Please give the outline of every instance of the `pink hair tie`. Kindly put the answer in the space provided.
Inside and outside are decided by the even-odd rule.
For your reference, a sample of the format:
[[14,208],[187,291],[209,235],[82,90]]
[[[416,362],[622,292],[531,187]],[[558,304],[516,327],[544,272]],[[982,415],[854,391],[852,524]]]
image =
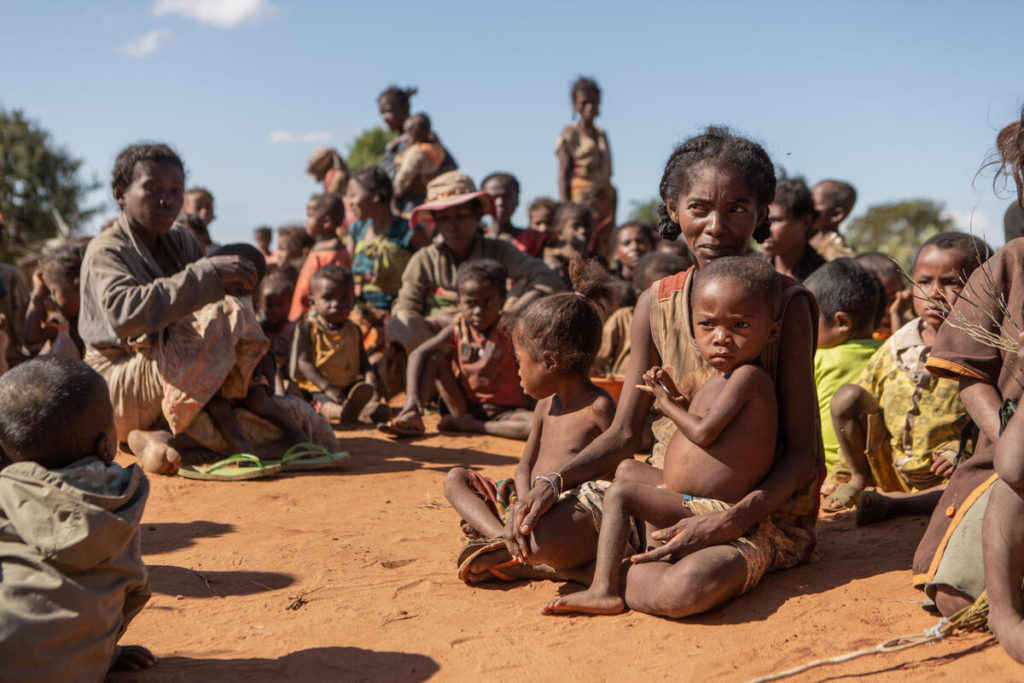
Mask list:
[[574,291],[574,294],[578,297],[582,298],[586,298],[586,295],[585,295],[579,291]]

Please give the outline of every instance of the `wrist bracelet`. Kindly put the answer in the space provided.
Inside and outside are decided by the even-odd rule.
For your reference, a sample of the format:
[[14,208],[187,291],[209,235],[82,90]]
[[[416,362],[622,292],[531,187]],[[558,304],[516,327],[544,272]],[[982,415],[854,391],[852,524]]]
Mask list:
[[537,475],[534,479],[534,486],[539,479],[545,482],[550,485],[552,489],[555,494],[556,498],[560,495],[560,491],[558,487],[553,480],[546,476]]
[[548,475],[550,477],[558,477],[558,490],[559,496],[564,489],[564,481],[563,476],[557,472],[553,472]]

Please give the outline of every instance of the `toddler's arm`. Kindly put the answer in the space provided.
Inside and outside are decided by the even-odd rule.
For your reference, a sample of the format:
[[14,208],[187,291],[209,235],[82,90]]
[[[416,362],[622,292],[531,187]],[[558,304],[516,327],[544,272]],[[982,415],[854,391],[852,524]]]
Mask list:
[[644,375],[644,381],[653,392],[658,401],[659,409],[674,422],[687,439],[699,446],[705,447],[714,443],[721,433],[757,392],[758,385],[763,379],[763,371],[751,365],[745,365],[735,369],[705,415],[699,416],[693,414],[677,400],[678,393],[673,384],[666,383],[666,379],[671,383],[671,379],[663,368],[654,367]]
[[[532,419],[531,430],[525,445],[519,462],[515,470],[514,477],[517,492],[521,496],[532,488],[534,475],[533,470],[538,458],[541,444],[543,421],[549,410],[552,398],[548,397],[542,400],[535,408]],[[546,475],[545,471],[536,474]],[[537,483],[545,485],[541,482]]]

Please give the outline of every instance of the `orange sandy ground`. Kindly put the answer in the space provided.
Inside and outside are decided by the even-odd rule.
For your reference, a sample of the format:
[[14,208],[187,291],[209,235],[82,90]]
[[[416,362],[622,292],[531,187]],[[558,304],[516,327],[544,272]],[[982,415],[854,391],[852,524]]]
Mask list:
[[[463,542],[457,516],[442,497],[443,474],[453,465],[473,466],[492,477],[510,476],[522,444],[498,438],[435,433],[416,442],[392,442],[370,429],[340,434],[353,459],[344,471],[300,474],[250,482],[200,482],[155,475],[143,526],[143,553],[150,570],[153,597],[121,641],[147,645],[162,661],[147,673],[115,675],[115,681],[276,680],[467,680],[473,678],[549,680],[674,679],[739,681],[876,644],[893,636],[921,632],[937,622],[919,608],[921,595],[911,587],[909,566],[925,518],[903,518],[865,529],[856,529],[848,513],[819,521],[820,560],[770,577],[752,592],[709,614],[679,622],[631,612],[613,617],[551,617],[540,615],[542,604],[561,592],[577,590],[576,585],[545,582],[465,586],[456,579],[454,559]],[[984,635],[966,635],[934,645],[818,669],[794,680],[868,678],[872,680],[1019,680],[1024,672]]]

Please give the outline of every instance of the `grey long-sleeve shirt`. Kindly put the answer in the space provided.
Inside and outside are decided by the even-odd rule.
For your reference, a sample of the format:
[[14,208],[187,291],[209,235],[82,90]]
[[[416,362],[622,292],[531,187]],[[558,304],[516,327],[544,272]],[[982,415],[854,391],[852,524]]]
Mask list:
[[173,228],[169,234],[158,236],[157,245],[167,253],[180,269],[174,275],[166,276],[149,250],[135,235],[123,213],[113,226],[93,239],[87,247],[81,271],[81,303],[78,323],[80,335],[87,346],[99,349],[119,348],[126,349],[141,336],[158,333],[197,309],[224,297],[225,293],[212,262],[203,256],[201,248],[194,238],[183,228]]

